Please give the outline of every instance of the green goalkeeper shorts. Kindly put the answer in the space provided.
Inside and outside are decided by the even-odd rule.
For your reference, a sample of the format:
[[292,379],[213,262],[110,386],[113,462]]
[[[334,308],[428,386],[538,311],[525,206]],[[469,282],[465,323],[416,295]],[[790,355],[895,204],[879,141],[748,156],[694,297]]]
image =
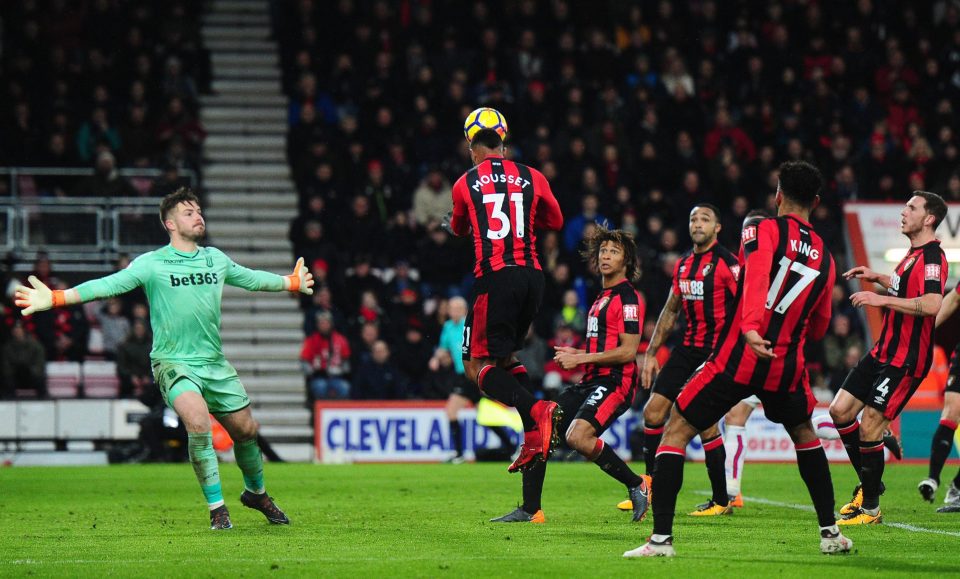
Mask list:
[[226,360],[199,365],[162,361],[154,361],[153,366],[154,379],[168,407],[173,408],[175,399],[184,392],[190,391],[200,394],[206,402],[209,412],[215,416],[233,413],[248,407],[250,401],[236,371]]

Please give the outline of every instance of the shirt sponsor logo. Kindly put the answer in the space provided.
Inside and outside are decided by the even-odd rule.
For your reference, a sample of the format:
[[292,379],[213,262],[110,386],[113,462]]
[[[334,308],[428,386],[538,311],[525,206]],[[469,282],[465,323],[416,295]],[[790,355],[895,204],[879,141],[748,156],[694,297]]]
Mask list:
[[623,316],[625,321],[634,322],[639,321],[638,310],[638,305],[623,305]]
[[218,273],[198,273],[185,276],[179,276],[170,274],[170,287],[211,285],[218,284]]
[[939,281],[941,276],[941,266],[938,264],[926,264],[925,267],[925,280],[934,280]]
[[749,242],[755,241],[757,238],[757,227],[754,225],[752,225],[747,227],[742,230],[742,242],[745,244]]
[[679,280],[678,284],[684,300],[691,300],[700,301],[704,299],[704,282],[696,280]]
[[587,322],[587,327],[586,338],[594,338],[598,337],[599,329],[599,322],[598,318],[594,316],[589,316]]

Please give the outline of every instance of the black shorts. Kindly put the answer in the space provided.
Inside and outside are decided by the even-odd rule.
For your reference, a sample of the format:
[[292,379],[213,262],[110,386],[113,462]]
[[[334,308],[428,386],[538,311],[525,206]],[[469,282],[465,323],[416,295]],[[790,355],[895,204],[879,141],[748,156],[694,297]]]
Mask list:
[[522,348],[527,332],[541,305],[544,289],[544,277],[542,271],[527,267],[512,266],[487,274],[476,280],[473,292],[473,304],[465,322],[462,356],[464,360],[488,358],[500,359],[508,357]]
[[956,349],[951,356],[948,378],[946,385],[945,392],[949,392],[960,393],[960,355],[959,357]]
[[922,381],[922,378],[912,376],[907,369],[878,362],[873,356],[867,354],[860,361],[855,368],[851,370],[841,387],[863,403],[881,412],[886,419],[893,420],[899,415]]
[[630,407],[636,394],[636,387],[598,380],[588,384],[579,384],[568,387],[562,391],[557,400],[558,404],[569,422],[562,425],[562,433],[565,433],[573,419],[583,419],[593,425],[598,436],[607,430],[612,423]]
[[735,382],[732,377],[721,371],[715,363],[710,361],[692,377],[676,400],[677,409],[686,421],[698,430],[703,431],[717,423],[727,412],[743,399],[753,395],[757,395],[763,405],[765,415],[770,421],[781,424],[788,429],[803,423],[809,419],[817,402],[806,381],[801,382],[793,392],[771,391],[765,390],[761,387],[743,385]]
[[681,345],[673,349],[668,360],[657,376],[652,389],[652,393],[658,394],[674,402],[687,382],[698,368],[706,362],[710,355],[712,350],[705,348],[691,348]]
[[455,394],[461,396],[470,400],[474,405],[478,404],[482,396],[478,386],[463,375],[458,375],[454,381],[449,394]]

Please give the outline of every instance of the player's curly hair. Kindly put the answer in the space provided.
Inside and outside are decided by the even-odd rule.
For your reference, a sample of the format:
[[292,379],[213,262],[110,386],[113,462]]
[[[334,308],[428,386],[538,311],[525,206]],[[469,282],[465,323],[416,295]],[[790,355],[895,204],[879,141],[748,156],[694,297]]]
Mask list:
[[175,191],[165,196],[162,200],[160,204],[159,212],[162,225],[179,203],[193,203],[199,206],[199,199],[191,189],[187,187],[180,187]]
[[632,282],[638,281],[640,272],[640,265],[636,243],[632,234],[622,229],[612,230],[601,224],[597,224],[584,240],[585,247],[581,252],[582,258],[595,269],[599,269],[599,251],[604,242],[612,242],[623,249],[626,268],[626,278]]

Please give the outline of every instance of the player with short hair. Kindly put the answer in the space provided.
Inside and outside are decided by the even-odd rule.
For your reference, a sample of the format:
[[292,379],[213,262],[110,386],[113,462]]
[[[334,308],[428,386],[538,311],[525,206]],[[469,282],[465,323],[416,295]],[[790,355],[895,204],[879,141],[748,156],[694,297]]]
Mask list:
[[[626,487],[631,501],[634,521],[641,522],[647,511],[650,480],[648,476],[636,475],[600,437],[619,416],[629,409],[635,397],[638,372],[636,357],[644,314],[644,303],[630,281],[637,279],[639,272],[636,245],[631,235],[621,230],[611,230],[598,225],[587,239],[583,257],[602,277],[602,289],[588,312],[585,349],[577,349],[567,346],[556,347],[555,362],[566,371],[584,366],[584,375],[578,384],[566,388],[559,396],[558,403],[565,417],[560,426],[568,445]],[[541,507],[541,497],[547,462],[536,461],[523,471],[523,504],[512,512],[491,522],[527,522],[542,523],[546,520]]]
[[[945,462],[953,448],[955,432],[960,421],[960,367],[960,343],[958,343],[952,355],[947,383],[944,395],[944,403],[939,425],[933,436],[928,477],[919,483],[918,490],[925,501],[933,502],[940,483],[940,478]],[[960,305],[960,284],[946,295],[936,318],[935,328],[939,328],[944,322],[954,315]],[[946,513],[960,512],[960,471],[958,471],[947,491],[944,501],[946,506],[939,508],[937,512]]]
[[654,531],[647,543],[623,554],[628,557],[674,556],[672,527],[677,496],[682,486],[685,448],[694,435],[718,421],[730,409],[747,396],[758,395],[769,419],[784,425],[795,444],[798,467],[812,499],[820,526],[820,548],[823,553],[849,552],[852,542],[841,534],[833,519],[834,495],[827,457],[809,419],[816,402],[810,388],[803,350],[807,336],[820,340],[829,326],[832,290],[836,274],[832,256],[808,220],[818,201],[822,180],[819,170],[805,162],[784,162],[780,167],[776,200],[779,215],[743,230],[739,261],[742,269],[734,317],[720,337],[716,351],[679,394],[657,453],[653,494]]
[[457,236],[472,235],[475,257],[473,301],[464,329],[463,354],[467,376],[476,383],[483,394],[518,410],[524,427],[524,440],[518,457],[508,469],[512,473],[526,468],[536,461],[545,461],[559,441],[558,427],[562,413],[556,403],[536,399],[528,389],[529,381],[525,368],[513,354],[522,348],[527,331],[541,305],[544,288],[544,276],[537,256],[535,228],[558,230],[563,226],[563,216],[546,178],[534,168],[506,159],[503,138],[496,130],[482,129],[474,133],[469,143],[471,159],[476,165],[457,180],[452,190],[453,210],[448,228]]
[[209,508],[212,530],[228,529],[232,526],[222,493],[217,456],[213,447],[210,414],[214,415],[234,440],[234,455],[243,475],[245,490],[241,496],[241,503],[264,514],[271,524],[289,524],[289,519],[265,492],[261,451],[257,443],[257,424],[251,415],[249,398],[234,369],[225,358],[221,347],[220,326],[221,295],[225,284],[253,291],[286,291],[312,294],[313,279],[299,258],[291,275],[284,276],[246,268],[234,262],[217,248],[197,245],[205,236],[205,223],[198,199],[189,188],[181,188],[163,198],[160,205],[160,221],[170,237],[170,245],[139,256],[125,269],[111,275],[83,283],[72,289],[52,291],[34,276],[28,278],[32,288],[20,286],[16,290],[16,304],[26,316],[38,311],[111,297],[142,287],[149,301],[153,341],[151,356],[154,378],[166,404],[177,412],[188,432],[188,453]]
[[[830,412],[860,482],[855,489],[853,499],[841,508],[841,525],[874,524],[883,522],[878,500],[883,491],[882,476],[884,468],[882,433],[897,418],[929,370],[933,357],[935,320],[941,306],[948,273],[948,263],[934,232],[947,214],[947,207],[940,195],[916,190],[901,211],[901,231],[910,241],[911,247],[890,276],[879,274],[862,265],[843,273],[845,279],[859,279],[881,285],[887,295],[866,291],[856,292],[849,298],[855,307],[873,306],[883,309],[882,328],[879,338],[873,348],[848,375],[830,406]],[[864,415],[859,423],[856,418],[862,409]]]
[[[674,270],[672,289],[659,317],[648,348],[643,358],[642,387],[653,389],[644,410],[644,451],[647,475],[653,475],[656,455],[670,408],[690,377],[710,356],[724,327],[732,313],[740,268],[735,255],[717,242],[717,237],[722,228],[719,209],[707,202],[693,206],[689,216],[689,233],[694,246],[677,261]],[[705,461],[712,489],[712,498],[689,514],[697,516],[713,516],[731,513],[724,470],[725,460],[724,442],[716,423],[700,433],[705,455]],[[670,334],[681,311],[685,314],[682,329],[683,342],[673,349],[668,360],[662,369],[653,353],[661,347]]]

